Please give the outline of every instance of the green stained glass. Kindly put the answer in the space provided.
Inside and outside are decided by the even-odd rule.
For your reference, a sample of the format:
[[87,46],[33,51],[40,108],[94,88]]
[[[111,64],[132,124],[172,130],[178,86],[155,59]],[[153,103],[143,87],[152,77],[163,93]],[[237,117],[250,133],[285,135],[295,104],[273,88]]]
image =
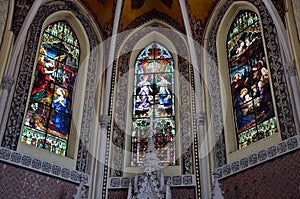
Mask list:
[[70,125],[72,113],[72,100],[79,62],[80,49],[78,40],[73,30],[66,21],[58,21],[48,25],[42,35],[41,40],[33,85],[25,119],[21,140],[25,143],[48,150],[54,153],[65,156],[67,152],[67,146],[69,137]]
[[175,148],[175,128],[174,83],[174,62],[170,52],[164,47],[158,43],[154,42],[141,51],[135,63],[134,88],[133,104],[132,145],[131,150],[132,148],[131,166],[141,166],[144,158],[144,153],[147,149],[148,144],[149,126],[151,119],[155,119],[159,127],[156,131],[153,137],[155,145],[155,149],[158,153],[161,165],[175,165]]
[[236,128],[238,144],[240,149],[277,132],[277,128],[274,109],[272,100],[269,71],[266,59],[262,36],[261,27],[258,15],[251,11],[240,11],[232,23],[227,39],[227,44],[228,62],[231,87],[232,103],[234,108],[235,128]]

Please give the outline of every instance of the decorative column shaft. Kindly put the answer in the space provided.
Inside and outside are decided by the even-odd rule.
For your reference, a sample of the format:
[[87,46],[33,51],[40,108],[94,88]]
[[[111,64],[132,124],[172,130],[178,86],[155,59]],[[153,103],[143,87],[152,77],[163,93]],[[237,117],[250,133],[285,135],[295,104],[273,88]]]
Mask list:
[[[200,78],[200,68],[198,64],[198,60],[196,52],[195,41],[193,38],[192,31],[190,23],[189,15],[187,10],[186,1],[184,0],[179,0],[179,2],[186,32],[187,36],[188,44],[191,55],[190,56],[191,58],[191,62],[193,66],[194,77],[196,98],[198,102],[197,106],[199,107],[199,111],[202,111],[203,104],[202,103],[202,84]],[[203,156],[203,161],[201,158],[201,165],[202,171],[201,175],[199,175],[199,171],[196,171],[196,177],[198,180],[200,176],[201,177],[201,181],[206,183],[203,183],[203,188],[198,185],[197,186],[197,194],[199,198],[202,195],[203,198],[209,198],[209,192],[207,170],[208,166],[205,160],[205,156]],[[201,125],[199,129],[200,131],[200,141],[204,141],[201,139],[204,138],[204,125]],[[196,160],[197,162],[197,158],[196,156]],[[205,144],[205,142],[202,143]],[[205,148],[207,147],[202,147]],[[199,183],[198,181],[197,184]]]
[[103,115],[99,116],[99,124],[101,128],[108,128],[111,122],[111,117],[107,115]]
[[[293,97],[292,101],[293,100],[295,104],[297,118],[296,119],[296,124],[300,125],[300,100],[299,85],[296,72],[296,68],[294,62],[295,61],[288,61],[284,67],[285,68],[285,72],[290,81],[291,87],[293,93],[292,97]],[[299,129],[299,126],[298,127]]]
[[206,121],[207,115],[206,117],[206,112],[199,112],[197,115],[197,125],[198,127],[203,126],[204,126],[204,125]]
[[109,126],[111,122],[111,117],[107,115],[100,115],[99,118],[99,124],[98,137],[99,145],[97,161],[98,164],[97,169],[97,178],[96,183],[97,181],[96,194],[97,198],[105,198],[105,196],[102,196],[102,189],[101,185],[103,184],[103,179],[109,177],[103,172],[104,170],[105,160],[105,156],[107,136],[107,129]]
[[209,191],[208,193],[209,188],[208,183],[209,185],[208,178],[208,168],[206,158],[208,154],[207,153],[207,139],[205,139],[205,125],[207,116],[206,112],[200,111],[197,115],[197,125],[199,129],[200,150],[200,160],[201,168],[202,174],[201,172],[202,180],[202,186],[203,198],[209,198]]
[[[13,77],[11,76],[4,76],[2,79],[1,86],[2,90],[0,98],[0,121],[1,127],[3,123],[2,121],[5,111],[5,107],[8,99],[9,93],[14,83],[15,82]],[[1,135],[0,140],[2,139],[2,136]]]

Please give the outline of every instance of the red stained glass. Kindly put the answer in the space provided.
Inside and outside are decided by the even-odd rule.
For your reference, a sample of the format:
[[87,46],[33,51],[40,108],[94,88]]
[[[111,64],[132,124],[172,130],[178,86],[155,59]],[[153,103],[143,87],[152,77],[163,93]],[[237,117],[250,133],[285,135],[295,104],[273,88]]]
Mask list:
[[239,148],[242,148],[261,139],[277,132],[277,128],[271,92],[269,72],[264,49],[262,37],[261,26],[257,14],[251,11],[240,11],[233,22],[228,35],[227,43],[228,61],[231,86],[232,100],[234,111],[235,124],[237,135],[237,139],[239,144]]
[[175,157],[176,153],[175,135],[176,130],[174,116],[175,118],[174,99],[174,75],[173,60],[171,55],[167,49],[158,43],[152,43],[140,52],[136,61],[135,70],[133,105],[132,143],[131,147],[132,151],[131,162],[131,166],[141,166],[148,146],[148,136],[151,129],[149,129],[150,120],[154,119],[157,123],[156,131],[153,137],[155,146],[161,165],[175,165],[176,159]]
[[37,63],[34,81],[30,98],[31,100],[28,106],[23,129],[21,140],[28,144],[51,151],[51,152],[65,156],[67,152],[67,147],[69,135],[72,110],[72,94],[74,93],[74,89],[79,61],[80,50],[78,40],[70,25],[68,25],[66,21],[59,21],[51,24],[46,28],[42,36]]

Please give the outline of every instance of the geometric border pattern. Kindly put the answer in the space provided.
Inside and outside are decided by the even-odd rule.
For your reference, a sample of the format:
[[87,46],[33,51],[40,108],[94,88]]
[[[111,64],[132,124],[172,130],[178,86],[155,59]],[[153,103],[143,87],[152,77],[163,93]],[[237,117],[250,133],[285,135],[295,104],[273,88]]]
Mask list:
[[52,176],[72,182],[79,183],[82,181],[84,185],[89,186],[89,178],[90,178],[88,174],[79,172],[79,171],[69,169],[56,164],[55,164],[42,160],[8,149],[3,147],[0,147],[0,161],[4,162],[24,168],[32,170]]
[[[137,41],[152,31],[156,31],[163,35],[170,38],[171,41],[183,41],[179,42],[173,43],[179,55],[181,55],[178,60],[178,71],[182,79],[179,83],[180,95],[177,96],[181,106],[180,107],[181,119],[180,117],[181,127],[180,131],[182,150],[182,156],[183,174],[190,174],[193,172],[192,163],[193,154],[191,145],[193,140],[191,136],[192,128],[192,115],[190,110],[192,105],[188,103],[191,101],[189,87],[191,80],[191,71],[188,59],[187,51],[185,43],[179,35],[183,33],[176,31],[177,34],[168,35],[168,30],[163,25],[155,23],[147,28],[143,28],[134,34],[124,43],[126,36],[119,38],[123,39],[116,43],[123,44],[122,52],[115,54],[121,56],[115,58],[116,62],[114,64],[114,70],[112,82],[118,82],[118,84],[112,86],[112,90],[116,90],[111,93],[111,99],[114,99],[115,106],[113,119],[114,121],[113,129],[111,133],[109,132],[113,138],[112,153],[111,152],[112,168],[111,175],[115,177],[121,177],[124,164],[124,159],[123,161],[126,132],[125,134],[126,124],[127,97],[128,83],[128,77],[130,53],[126,50],[133,48]],[[118,49],[121,50],[119,45]]]
[[[284,69],[282,61],[276,28],[265,4],[260,0],[247,0],[251,3],[258,9],[262,23],[263,31],[265,40],[266,52],[268,58],[273,89],[274,99],[279,120],[278,121],[281,131],[281,136],[282,140],[295,136],[296,132],[294,118],[288,91],[287,89]],[[235,1],[233,0],[227,0],[217,12],[217,14],[211,22],[211,24],[214,24],[208,35],[209,35],[207,40],[209,41],[207,48],[210,58],[208,63],[209,79],[208,81],[210,90],[215,91],[210,93],[211,95],[211,118],[213,118],[212,127],[214,134],[214,139],[216,143],[214,148],[215,158],[215,167],[220,167],[226,164],[226,154],[224,133],[222,129],[223,127],[223,123],[220,90],[218,58],[216,45],[217,39],[217,35],[221,21],[228,9]]]
[[228,164],[216,169],[216,176],[220,179],[222,179],[240,172],[268,161],[274,159],[278,157],[296,150],[300,148],[300,139],[299,135],[298,135],[291,138],[285,140],[273,146],[267,148],[251,155],[243,158],[230,164]]
[[[175,176],[164,175],[164,181],[165,183],[169,182],[171,187],[188,187],[195,186],[195,175],[173,175]],[[111,189],[120,189],[124,188],[128,189],[131,181],[132,185],[133,183],[134,185],[135,177],[112,177],[110,178],[109,179],[109,184],[108,188]]]
[[96,73],[97,61],[92,51],[97,46],[99,42],[93,29],[90,21],[74,3],[70,1],[65,1],[63,2],[58,2],[44,5],[39,8],[37,15],[32,23],[28,32],[28,38],[21,62],[18,77],[17,79],[13,97],[10,107],[14,107],[10,109],[10,110],[3,140],[0,146],[16,151],[18,143],[22,125],[23,118],[25,113],[25,109],[31,83],[31,79],[33,71],[42,25],[48,16],[58,11],[65,10],[72,12],[80,21],[84,28],[89,40],[91,53],[89,60],[87,78],[85,93],[84,105],[82,117],[84,118],[81,125],[79,147],[78,151],[76,168],[78,171],[87,172],[88,168],[89,151],[88,148],[90,145],[90,133],[93,132],[93,127],[94,117],[92,117],[94,112],[94,102],[96,98],[95,96],[97,85],[96,79],[94,76]]

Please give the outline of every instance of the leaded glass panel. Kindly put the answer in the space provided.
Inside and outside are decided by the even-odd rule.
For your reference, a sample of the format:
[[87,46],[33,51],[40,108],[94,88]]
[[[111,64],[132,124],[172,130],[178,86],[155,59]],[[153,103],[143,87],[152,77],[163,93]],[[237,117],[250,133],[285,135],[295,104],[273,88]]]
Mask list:
[[228,60],[232,99],[234,110],[235,125],[237,134],[238,144],[240,149],[277,132],[277,125],[273,105],[271,92],[269,72],[264,49],[260,22],[257,14],[251,11],[241,11],[235,19],[230,29],[227,40],[227,44]]
[[47,27],[43,33],[40,46],[34,80],[26,115],[21,140],[26,143],[45,149],[57,154],[65,156],[67,151],[67,145],[69,136],[74,88],[78,67],[80,50],[79,52],[79,43],[75,34],[66,21],[59,21],[51,24]]
[[148,137],[150,130],[150,121],[155,120],[157,125],[153,137],[155,146],[161,165],[175,165],[175,126],[174,79],[174,61],[169,51],[161,45],[155,42],[154,42],[141,51],[136,61],[135,66],[133,106],[132,147],[132,151],[131,166],[141,166],[144,158],[144,153],[147,149],[148,141]]

